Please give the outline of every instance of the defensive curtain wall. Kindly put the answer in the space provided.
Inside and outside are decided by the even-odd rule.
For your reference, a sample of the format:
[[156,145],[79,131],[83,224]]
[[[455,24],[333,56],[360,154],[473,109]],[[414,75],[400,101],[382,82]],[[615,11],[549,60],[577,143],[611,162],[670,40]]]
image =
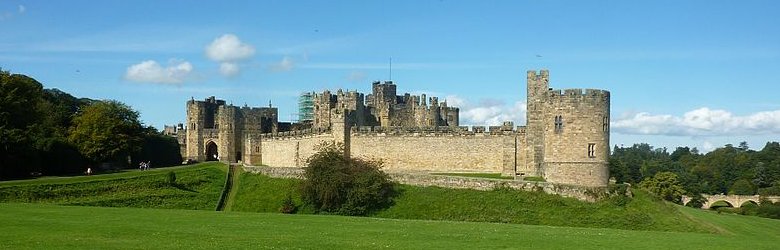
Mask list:
[[[392,172],[387,172],[392,180],[403,184],[419,186],[434,186],[448,188],[463,188],[481,190],[491,190],[498,187],[506,187],[519,190],[532,191],[539,191],[574,198],[585,201],[597,201],[606,191],[604,187],[586,187],[556,183],[500,179],[480,178],[457,176],[451,176],[427,174],[420,174]],[[293,178],[300,179],[304,178],[304,168],[292,167],[244,166],[244,170],[248,172],[262,174],[276,178]]]
[[[588,89],[571,89],[555,90],[549,87],[549,72],[543,71],[528,71],[528,101],[527,126],[515,126],[510,122],[486,128],[482,126],[465,127],[457,125],[457,115],[443,119],[440,112],[433,116],[437,121],[413,122],[414,126],[396,125],[379,112],[377,124],[366,126],[353,116],[361,111],[359,94],[323,95],[330,96],[327,103],[316,102],[315,110],[320,113],[321,121],[311,128],[288,131],[281,130],[276,107],[262,108],[236,107],[211,97],[204,101],[187,101],[187,127],[179,133],[179,142],[185,145],[185,158],[198,161],[215,160],[276,167],[304,167],[306,159],[316,152],[315,146],[326,141],[342,143],[348,155],[384,161],[385,171],[402,173],[415,172],[499,172],[506,176],[540,176],[552,183],[604,188],[608,184],[609,127],[610,95],[608,91]],[[405,95],[388,98],[396,101],[393,111],[411,109],[424,113],[432,110],[421,99]],[[364,102],[373,105],[385,95],[376,94]],[[396,85],[389,84],[374,84],[376,88],[387,85],[388,89]],[[458,109],[448,107],[447,112],[457,113]],[[375,117],[364,110],[363,114],[369,118]],[[439,123],[447,120],[445,126]],[[432,97],[431,102],[438,103]]]

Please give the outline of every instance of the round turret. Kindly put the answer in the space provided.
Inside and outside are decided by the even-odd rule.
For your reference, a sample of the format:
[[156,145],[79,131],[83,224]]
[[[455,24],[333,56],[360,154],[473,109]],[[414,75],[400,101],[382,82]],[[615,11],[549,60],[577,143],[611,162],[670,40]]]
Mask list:
[[544,124],[544,173],[546,181],[589,186],[606,186],[608,182],[609,131],[610,93],[604,90],[586,89],[567,89],[563,90],[549,90],[546,96],[543,110]]

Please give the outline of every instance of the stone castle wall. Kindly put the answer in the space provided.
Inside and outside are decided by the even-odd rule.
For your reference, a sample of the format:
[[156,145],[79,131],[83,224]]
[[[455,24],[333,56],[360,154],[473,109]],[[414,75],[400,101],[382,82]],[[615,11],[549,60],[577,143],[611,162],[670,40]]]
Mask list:
[[423,133],[412,133],[395,135],[384,133],[352,133],[351,138],[351,156],[382,160],[384,164],[384,169],[388,171],[459,172],[502,172],[505,164],[513,164],[515,150],[514,146],[515,135],[491,135],[487,133],[481,133],[474,135]]
[[363,132],[353,129],[342,138],[332,131],[317,133],[305,133],[287,132],[275,135],[267,134],[260,139],[260,162],[264,165],[274,167],[303,167],[307,158],[315,153],[316,146],[324,142],[344,142],[351,156],[367,159],[383,160],[385,171],[392,172],[503,172],[508,176],[513,176],[519,148],[515,131],[489,131],[475,132],[466,130],[448,131],[436,131],[424,130],[414,131],[392,130]]
[[260,159],[263,165],[275,167],[304,167],[308,158],[316,152],[316,146],[326,141],[331,142],[335,141],[333,134],[329,133],[298,136],[289,136],[266,138],[261,139]]
[[[556,194],[565,197],[569,197],[585,201],[593,202],[597,200],[596,195],[602,193],[606,192],[605,188],[595,188],[545,182],[537,182],[517,180],[507,180],[454,176],[434,175],[422,173],[388,173],[392,180],[401,184],[420,186],[432,186],[448,188],[457,188],[481,190],[491,190],[497,187],[506,187],[518,190],[533,191],[540,191],[551,194]],[[304,179],[304,171],[302,168],[282,167],[244,166],[244,170],[251,173],[261,174],[276,178],[283,178]]]

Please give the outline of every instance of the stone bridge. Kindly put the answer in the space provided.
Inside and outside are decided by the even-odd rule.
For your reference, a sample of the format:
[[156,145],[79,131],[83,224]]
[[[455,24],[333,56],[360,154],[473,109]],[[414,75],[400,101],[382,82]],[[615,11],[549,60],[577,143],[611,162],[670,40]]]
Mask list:
[[[723,201],[733,207],[738,208],[742,206],[747,202],[751,202],[758,205],[761,199],[765,199],[774,202],[780,202],[780,196],[770,196],[748,195],[722,195],[724,194],[713,195],[701,194],[706,200],[701,209],[708,209],[715,203],[719,201]],[[691,201],[691,197],[683,196],[682,201],[684,205]]]

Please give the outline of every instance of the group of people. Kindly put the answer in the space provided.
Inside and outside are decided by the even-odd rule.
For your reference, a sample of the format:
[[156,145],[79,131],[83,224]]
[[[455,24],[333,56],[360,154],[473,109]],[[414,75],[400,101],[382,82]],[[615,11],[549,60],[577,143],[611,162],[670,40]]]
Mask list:
[[142,171],[151,169],[150,168],[150,162],[152,161],[144,162],[143,161],[139,163],[139,169]]

